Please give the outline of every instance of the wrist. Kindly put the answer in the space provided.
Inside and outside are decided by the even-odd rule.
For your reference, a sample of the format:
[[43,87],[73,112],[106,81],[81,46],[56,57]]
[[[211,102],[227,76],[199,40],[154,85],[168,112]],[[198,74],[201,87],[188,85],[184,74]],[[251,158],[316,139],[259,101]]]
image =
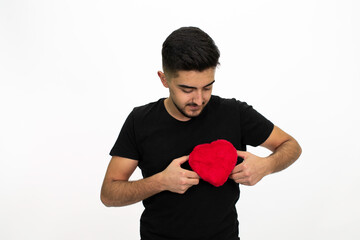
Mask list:
[[266,161],[265,174],[265,175],[269,175],[273,173],[275,168],[275,160],[273,156],[274,155],[271,155],[265,158]]
[[164,176],[163,172],[160,172],[158,173],[154,175],[153,175],[155,186],[157,186],[157,190],[160,192],[165,191],[166,189],[166,187],[164,183],[165,182],[164,180]]

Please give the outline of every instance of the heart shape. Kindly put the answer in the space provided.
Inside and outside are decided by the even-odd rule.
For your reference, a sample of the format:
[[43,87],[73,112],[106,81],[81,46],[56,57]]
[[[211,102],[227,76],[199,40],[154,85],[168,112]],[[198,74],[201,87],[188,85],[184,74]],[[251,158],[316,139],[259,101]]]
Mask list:
[[197,145],[189,155],[189,164],[194,171],[204,180],[217,187],[222,186],[227,180],[230,174],[234,168],[236,164],[237,160],[237,151],[231,143],[226,140],[221,139],[210,143],[203,144]]

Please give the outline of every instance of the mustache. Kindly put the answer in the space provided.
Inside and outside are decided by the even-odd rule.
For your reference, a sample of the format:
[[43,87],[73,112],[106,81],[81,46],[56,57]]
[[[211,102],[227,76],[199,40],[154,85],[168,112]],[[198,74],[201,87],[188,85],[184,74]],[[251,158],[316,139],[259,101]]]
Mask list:
[[194,103],[190,103],[185,106],[188,106],[195,107],[200,106],[198,104]]

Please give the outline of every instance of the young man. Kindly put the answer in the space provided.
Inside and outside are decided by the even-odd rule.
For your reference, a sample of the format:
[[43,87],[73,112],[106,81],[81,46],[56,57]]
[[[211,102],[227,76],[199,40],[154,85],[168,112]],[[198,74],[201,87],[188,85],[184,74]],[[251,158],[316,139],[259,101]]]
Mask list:
[[[239,197],[239,184],[254,185],[267,175],[284,169],[293,163],[301,154],[301,149],[296,140],[276,126],[244,102],[233,99],[224,99],[211,94],[215,79],[215,71],[220,54],[213,40],[203,31],[194,27],[184,27],[173,32],[164,42],[162,51],[163,65],[163,72],[159,71],[158,75],[163,85],[169,89],[169,97],[134,109],[127,118],[116,142],[110,153],[112,157],[102,186],[101,199],[106,206],[123,206],[142,201],[145,208],[140,221],[140,233],[143,240],[197,239],[202,240],[232,240],[239,239],[237,213],[235,205]],[[234,145],[243,161],[237,164],[225,184],[219,187],[215,187],[204,181],[192,170],[187,162],[190,153],[196,145],[211,142],[218,139],[225,139]],[[245,151],[247,145],[266,147],[273,152],[269,157],[262,158]],[[136,167],[140,168],[144,178],[137,181],[128,181]]]

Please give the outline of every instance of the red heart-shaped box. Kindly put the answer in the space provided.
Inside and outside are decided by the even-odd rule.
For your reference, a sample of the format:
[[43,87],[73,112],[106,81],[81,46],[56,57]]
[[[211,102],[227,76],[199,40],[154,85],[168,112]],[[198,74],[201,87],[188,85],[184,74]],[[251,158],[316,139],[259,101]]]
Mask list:
[[237,160],[237,151],[231,143],[226,140],[221,139],[210,143],[203,144],[197,145],[189,155],[189,164],[194,171],[204,180],[208,182],[217,187],[222,186],[227,180],[230,174],[234,168],[236,164]]

